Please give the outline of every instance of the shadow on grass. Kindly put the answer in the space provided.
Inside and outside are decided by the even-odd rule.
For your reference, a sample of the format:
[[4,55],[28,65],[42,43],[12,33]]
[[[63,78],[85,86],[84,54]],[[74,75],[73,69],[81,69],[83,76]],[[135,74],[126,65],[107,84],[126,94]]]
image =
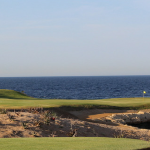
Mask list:
[[74,105],[70,106],[72,105],[68,106],[62,106],[58,108],[68,111],[78,111],[82,110],[95,109],[111,109],[126,110],[135,110],[146,109],[150,109],[150,104],[146,105],[143,105],[135,107],[120,107],[116,106],[102,105],[92,105],[88,104],[90,105]]
[[150,147],[148,148],[136,149],[139,150],[150,150]]

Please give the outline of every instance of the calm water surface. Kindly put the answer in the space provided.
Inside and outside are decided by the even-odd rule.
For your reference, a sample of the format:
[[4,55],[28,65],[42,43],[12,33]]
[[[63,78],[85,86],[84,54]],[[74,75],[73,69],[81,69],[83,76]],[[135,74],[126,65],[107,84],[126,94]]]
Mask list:
[[114,98],[135,97],[142,97],[143,95],[142,96],[143,91],[146,91],[145,97],[150,97],[150,76],[100,76],[94,77],[1,77],[0,80],[0,89],[10,89],[18,91],[24,91],[27,95],[38,98],[42,98],[67,99],[99,99]]

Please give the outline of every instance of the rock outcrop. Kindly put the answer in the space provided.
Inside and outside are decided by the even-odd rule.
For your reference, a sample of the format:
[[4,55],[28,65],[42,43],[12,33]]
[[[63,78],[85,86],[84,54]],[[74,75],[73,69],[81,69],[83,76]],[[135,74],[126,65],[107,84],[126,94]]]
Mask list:
[[136,124],[146,122],[150,122],[150,113],[139,111],[138,113],[134,113],[122,114],[114,114],[105,118],[105,119],[102,120],[105,122],[109,122],[119,124]]

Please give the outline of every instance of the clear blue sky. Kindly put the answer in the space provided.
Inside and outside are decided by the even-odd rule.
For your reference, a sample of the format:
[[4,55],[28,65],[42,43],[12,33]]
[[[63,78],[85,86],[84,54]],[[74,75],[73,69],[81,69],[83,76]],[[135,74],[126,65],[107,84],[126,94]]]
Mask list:
[[150,75],[150,0],[54,0],[0,0],[0,77],[21,76],[70,76],[115,75]]

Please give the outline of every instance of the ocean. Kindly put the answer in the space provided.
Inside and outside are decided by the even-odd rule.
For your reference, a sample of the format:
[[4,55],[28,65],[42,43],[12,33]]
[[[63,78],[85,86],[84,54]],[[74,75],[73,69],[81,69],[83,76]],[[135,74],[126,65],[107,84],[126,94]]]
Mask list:
[[150,97],[150,76],[76,76],[72,77],[0,77],[0,89],[8,89],[15,90],[20,92],[23,91],[28,95],[32,97],[38,98],[55,99],[84,99],[82,100],[89,99],[99,99],[116,98],[137,97],[142,97],[143,95],[143,91],[146,91],[145,97]]

